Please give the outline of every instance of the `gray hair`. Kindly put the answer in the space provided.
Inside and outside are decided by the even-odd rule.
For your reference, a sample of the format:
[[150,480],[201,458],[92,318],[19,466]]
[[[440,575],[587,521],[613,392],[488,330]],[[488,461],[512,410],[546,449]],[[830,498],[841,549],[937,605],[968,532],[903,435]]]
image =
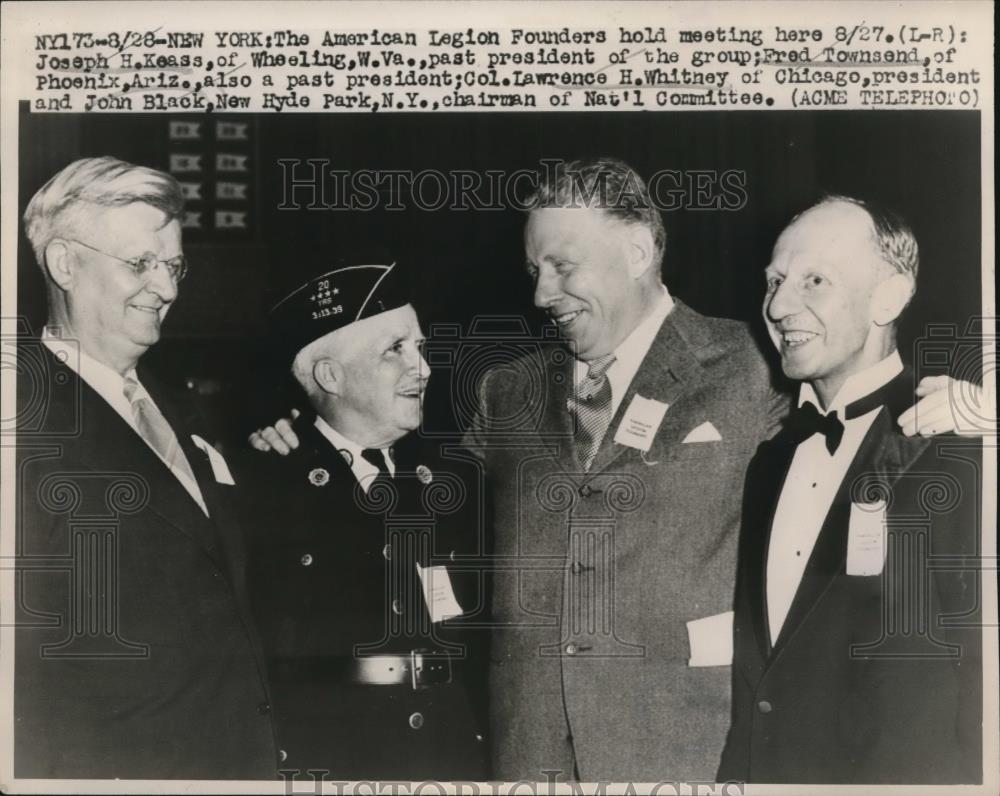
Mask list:
[[874,231],[874,241],[881,257],[886,264],[915,282],[919,266],[919,249],[914,233],[907,223],[896,213],[875,203],[844,195],[831,194],[823,197],[814,207],[840,202],[856,206],[865,212],[871,220]]
[[183,197],[179,184],[173,176],[151,168],[135,165],[107,156],[75,160],[50,179],[31,199],[24,214],[25,230],[39,265],[44,269],[45,250],[53,239],[67,233],[71,234],[94,208],[113,208],[139,202],[151,205],[165,213],[168,223],[181,217],[183,210]]

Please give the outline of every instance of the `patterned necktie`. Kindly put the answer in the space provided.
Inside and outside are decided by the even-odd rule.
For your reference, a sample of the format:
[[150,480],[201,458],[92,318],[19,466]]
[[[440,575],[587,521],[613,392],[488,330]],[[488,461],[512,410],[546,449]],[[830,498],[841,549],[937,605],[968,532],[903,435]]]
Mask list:
[[134,419],[140,435],[160,456],[174,472],[182,472],[196,485],[197,481],[188,461],[181,448],[171,427],[155,405],[146,396],[136,397],[135,393],[139,385],[135,378],[130,375],[125,377],[123,392],[131,406]]
[[588,472],[611,420],[612,389],[606,373],[616,359],[612,353],[588,362],[588,375],[577,387],[575,394],[567,400],[567,408],[576,421],[574,440],[578,462],[584,470]]

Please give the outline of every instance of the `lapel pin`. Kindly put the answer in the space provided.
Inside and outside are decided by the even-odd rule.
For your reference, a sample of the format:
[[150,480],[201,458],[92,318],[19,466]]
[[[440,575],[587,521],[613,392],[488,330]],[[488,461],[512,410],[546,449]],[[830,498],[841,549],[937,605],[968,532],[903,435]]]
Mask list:
[[315,486],[320,487],[326,485],[330,479],[330,474],[325,468],[314,468],[309,472],[308,477],[310,483]]
[[418,465],[415,472],[418,480],[425,485],[430,484],[433,480],[433,475],[431,470],[425,465]]

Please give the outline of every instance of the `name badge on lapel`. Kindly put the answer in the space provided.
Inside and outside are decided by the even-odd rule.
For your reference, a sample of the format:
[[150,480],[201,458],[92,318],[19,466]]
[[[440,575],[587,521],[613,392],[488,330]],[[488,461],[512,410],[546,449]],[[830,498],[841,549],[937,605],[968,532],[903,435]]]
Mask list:
[[871,576],[880,574],[883,570],[886,553],[886,501],[880,501],[872,503],[852,503],[849,524],[846,571],[849,576]]
[[652,442],[670,405],[653,399],[648,399],[636,394],[633,398],[615,433],[614,442],[620,444],[635,448],[645,453],[649,451]]
[[418,562],[416,566],[428,612],[433,623],[446,620],[464,613],[454,594],[447,567],[442,565],[436,566],[422,567]]
[[198,435],[192,434],[191,438],[195,445],[203,451],[207,456],[215,479],[218,483],[226,485],[235,486],[235,482],[226,462],[223,456],[210,444]]

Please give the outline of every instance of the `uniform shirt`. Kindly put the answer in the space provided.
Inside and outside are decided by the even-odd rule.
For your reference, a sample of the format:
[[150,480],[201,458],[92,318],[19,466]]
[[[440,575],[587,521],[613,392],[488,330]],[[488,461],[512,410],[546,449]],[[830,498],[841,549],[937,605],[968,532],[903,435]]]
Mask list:
[[[612,390],[611,417],[615,415],[631,382],[650,348],[665,319],[673,308],[674,303],[665,286],[661,285],[661,296],[651,312],[614,351],[616,359],[606,372]],[[575,379],[577,386],[588,377],[588,362],[575,360]]]
[[[112,407],[170,470],[207,516],[210,516],[198,484],[186,472],[169,464],[152,445],[139,432],[131,405],[124,393],[125,377],[90,356],[75,342],[66,341],[54,330],[46,325],[41,336],[42,342],[58,359],[71,369]],[[133,400],[145,399],[155,407],[155,403],[138,378],[133,367],[127,373],[138,385],[133,395]]]
[[844,407],[877,390],[895,378],[903,368],[898,351],[867,369],[849,377],[825,411],[809,383],[801,384],[798,406],[809,400],[825,415],[836,410],[844,425],[844,435],[835,453],[831,456],[826,446],[826,438],[821,434],[815,434],[797,446],[774,514],[767,559],[766,584],[767,607],[771,644],[775,643],[789,611],[811,553],[836,494],[863,440],[879,412],[878,408],[851,420],[844,420]]
[[[315,426],[326,439],[339,451],[345,451],[350,454],[348,463],[357,480],[366,494],[371,483],[378,472],[378,468],[362,457],[362,452],[365,448],[342,435],[325,421],[322,417],[317,416]],[[395,465],[390,454],[391,448],[387,447],[380,449],[385,459],[390,476],[395,477]]]

